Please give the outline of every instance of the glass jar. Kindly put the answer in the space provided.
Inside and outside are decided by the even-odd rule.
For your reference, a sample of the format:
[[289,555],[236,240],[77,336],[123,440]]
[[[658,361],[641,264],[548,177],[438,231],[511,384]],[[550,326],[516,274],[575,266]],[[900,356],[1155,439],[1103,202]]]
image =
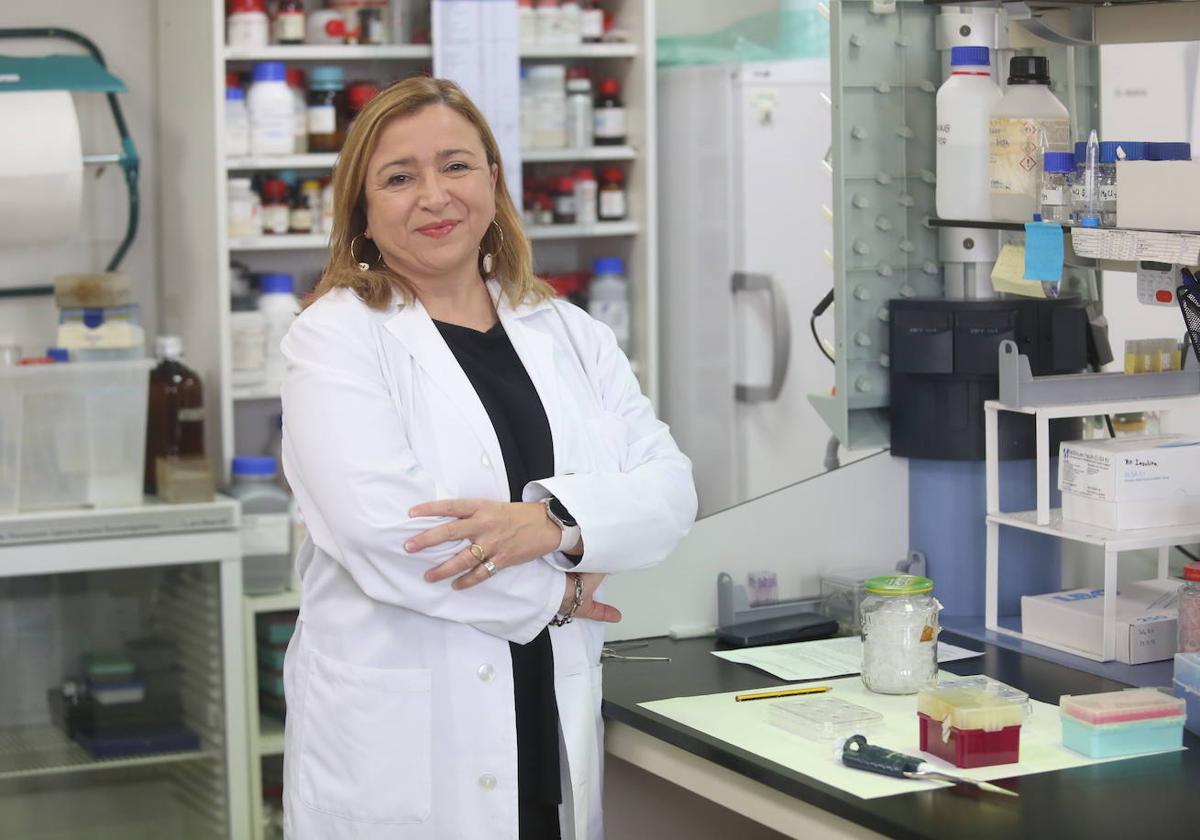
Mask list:
[[889,575],[869,579],[865,584],[866,595],[861,607],[863,653],[862,678],[866,687],[873,692],[885,694],[915,694],[923,687],[935,682],[937,674],[937,638],[939,631],[938,616],[941,606],[933,596],[933,583],[929,578],[906,575]]
[[1184,584],[1180,587],[1178,617],[1178,640],[1177,653],[1191,653],[1200,652],[1200,562],[1187,563],[1183,570]]
[[341,67],[315,67],[311,73],[307,105],[308,148],[313,152],[339,152],[344,139],[347,119],[344,92],[344,79]]
[[1070,222],[1071,208],[1071,178],[1074,168],[1074,155],[1069,152],[1046,152],[1044,156],[1044,165],[1041,183],[1039,209],[1043,221],[1065,223]]

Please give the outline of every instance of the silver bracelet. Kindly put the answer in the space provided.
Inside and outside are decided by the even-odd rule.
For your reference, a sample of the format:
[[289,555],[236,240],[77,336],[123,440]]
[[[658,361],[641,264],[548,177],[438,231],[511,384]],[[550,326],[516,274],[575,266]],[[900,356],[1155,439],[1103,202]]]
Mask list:
[[558,614],[550,620],[549,625],[557,627],[564,626],[572,621],[578,609],[582,606],[583,600],[583,583],[580,575],[571,573],[571,575],[574,579],[575,588],[573,601],[566,614]]

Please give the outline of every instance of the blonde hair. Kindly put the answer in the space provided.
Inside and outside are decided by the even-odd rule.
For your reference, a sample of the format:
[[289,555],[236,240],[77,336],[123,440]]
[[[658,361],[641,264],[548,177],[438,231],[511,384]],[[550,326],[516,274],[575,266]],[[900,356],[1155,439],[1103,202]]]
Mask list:
[[[374,243],[362,236],[353,252],[354,240],[366,231],[366,205],[364,193],[368,163],[383,128],[393,119],[410,116],[431,105],[444,105],[464,117],[477,130],[489,164],[497,167],[495,191],[495,224],[489,226],[480,244],[483,253],[494,253],[494,274],[514,307],[525,301],[537,303],[555,296],[551,286],[534,276],[531,246],[506,185],[498,143],[480,110],[454,82],[417,75],[392,84],[375,96],[353,122],[333,172],[334,205],[329,260],[316,287],[305,300],[306,307],[334,288],[349,288],[372,309],[383,310],[389,305],[397,288],[409,303],[416,297],[416,290],[406,278],[386,267]],[[365,272],[357,266],[360,261],[371,265]]]

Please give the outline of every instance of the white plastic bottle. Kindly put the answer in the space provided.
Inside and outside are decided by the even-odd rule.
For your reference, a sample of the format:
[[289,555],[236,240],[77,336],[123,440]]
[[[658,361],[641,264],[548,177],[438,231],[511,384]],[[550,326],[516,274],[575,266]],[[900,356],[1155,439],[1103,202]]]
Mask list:
[[563,26],[563,19],[558,0],[537,0],[535,11],[536,42],[538,46],[544,47],[553,46],[561,46],[563,38],[562,32]]
[[630,348],[630,320],[629,285],[624,273],[624,263],[621,257],[602,257],[594,260],[592,277],[588,289],[588,311],[593,317],[609,326],[615,334],[620,349],[628,355]]
[[250,146],[252,155],[291,155],[294,145],[294,97],[286,81],[286,66],[281,62],[259,62],[254,65],[253,82],[248,93],[248,106],[250,121]]
[[575,172],[574,189],[576,224],[581,225],[595,225],[598,221],[598,184],[592,167],[581,167]]
[[1042,151],[1069,151],[1069,111],[1050,91],[1049,61],[1044,56],[1016,56],[1011,59],[1008,87],[1003,97],[993,109],[990,121],[990,154],[989,169],[992,219],[1023,222],[1031,220],[1038,207],[1043,170]]
[[560,38],[563,46],[579,46],[582,42],[582,11],[578,0],[563,0],[560,4]]
[[287,72],[287,83],[293,99],[292,125],[293,135],[293,151],[297,154],[308,153],[308,128],[307,117],[308,111],[305,82],[306,82],[304,70],[300,68],[289,68]]
[[292,274],[280,273],[268,273],[260,277],[260,295],[258,306],[266,322],[267,337],[265,375],[266,384],[273,387],[281,385],[286,375],[286,362],[280,346],[282,340],[300,310],[298,299],[294,296],[294,282]]
[[593,146],[594,116],[592,86],[586,70],[571,69],[568,73],[566,84],[566,145],[571,148],[584,148]]
[[225,152],[228,157],[240,157],[248,155],[250,148],[249,116],[244,89],[237,87],[227,87],[225,91]]
[[991,199],[989,177],[990,137],[989,133],[991,112],[1004,96],[991,74],[989,48],[981,46],[951,47],[952,76],[938,89],[936,100],[937,128],[936,163],[937,172],[936,209],[938,216],[946,219],[987,220],[991,218]]
[[524,49],[536,46],[537,42],[537,19],[532,0],[518,0],[518,32],[519,48]]
[[232,384],[236,387],[245,388],[264,385],[265,379],[267,323],[252,297],[234,297],[231,302],[230,329]]

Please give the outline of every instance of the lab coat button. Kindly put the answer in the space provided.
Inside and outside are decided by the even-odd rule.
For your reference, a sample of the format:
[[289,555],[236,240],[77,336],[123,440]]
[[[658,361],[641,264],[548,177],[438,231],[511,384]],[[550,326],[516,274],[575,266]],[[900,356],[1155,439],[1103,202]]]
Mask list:
[[489,458],[486,453],[481,456],[481,462],[484,467],[491,467],[491,462]]
[[477,670],[477,675],[480,680],[484,682],[489,682],[493,679],[495,671],[492,665],[488,664],[483,664]]
[[489,774],[480,775],[478,782],[480,786],[486,790],[491,790],[496,787],[497,781],[493,775]]

